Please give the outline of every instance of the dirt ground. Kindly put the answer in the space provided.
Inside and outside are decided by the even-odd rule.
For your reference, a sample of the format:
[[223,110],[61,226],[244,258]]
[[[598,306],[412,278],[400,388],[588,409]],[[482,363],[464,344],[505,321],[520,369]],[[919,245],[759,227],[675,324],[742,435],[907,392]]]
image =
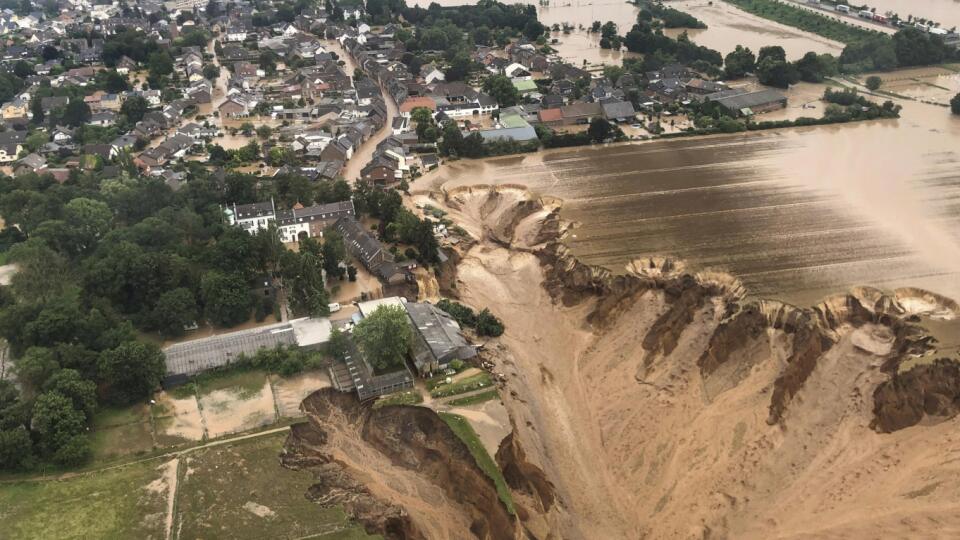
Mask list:
[[[503,400],[529,460],[542,467],[564,504],[551,516],[552,530],[563,530],[564,538],[764,538],[953,536],[960,533],[960,479],[958,418],[881,435],[870,429],[873,389],[888,376],[878,370],[885,352],[883,335],[863,326],[857,333],[840,327],[837,344],[823,355],[787,409],[781,424],[767,425],[771,385],[784,368],[792,337],[769,329],[744,346],[730,370],[703,376],[696,363],[724,314],[723,302],[713,298],[695,310],[670,355],[649,355],[640,340],[670,307],[663,293],[655,290],[631,295],[600,328],[585,323],[594,301],[588,299],[567,307],[554,301],[542,285],[546,277],[537,257],[528,251],[542,213],[516,221],[508,207],[525,197],[520,193],[502,193],[494,199],[477,192],[458,196],[459,211],[450,210],[477,239],[499,234],[500,244],[485,240],[470,250],[459,267],[458,289],[467,304],[495,306],[507,329],[498,346],[488,351],[508,380]],[[516,224],[514,231],[504,230],[505,220]],[[503,248],[505,238],[515,249]]]
[[272,391],[268,380],[264,376],[262,385],[255,391],[235,387],[231,387],[202,392],[199,399],[208,438],[215,438],[223,435],[245,431],[274,423],[277,417]]
[[271,376],[271,381],[276,399],[276,405],[280,416],[294,418],[301,417],[300,404],[306,396],[317,390],[331,386],[329,376],[325,370],[320,370],[301,374],[288,378],[282,378],[275,375]]
[[162,392],[157,395],[154,415],[157,428],[157,439],[159,444],[189,441],[198,441],[202,439],[204,434],[204,423],[196,397],[192,395],[181,398],[176,398],[166,392]]

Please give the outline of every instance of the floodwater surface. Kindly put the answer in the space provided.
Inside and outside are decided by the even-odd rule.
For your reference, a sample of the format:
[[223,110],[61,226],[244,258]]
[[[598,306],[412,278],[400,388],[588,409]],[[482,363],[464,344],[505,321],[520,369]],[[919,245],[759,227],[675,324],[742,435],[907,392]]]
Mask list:
[[757,53],[761,47],[775,45],[783,47],[789,59],[798,59],[808,52],[820,54],[828,53],[838,56],[843,50],[844,44],[752,15],[720,0],[685,0],[668,3],[670,7],[689,13],[707,24],[708,29],[669,29],[664,32],[674,38],[686,31],[691,39],[696,43],[718,51],[724,55],[734,50],[737,45],[742,45]]
[[871,285],[888,289],[912,285],[960,299],[960,118],[952,117],[946,108],[904,101],[903,119],[691,139],[559,150],[480,161],[462,161],[445,165],[432,180],[433,185],[521,184],[537,193],[564,199],[562,217],[578,224],[565,241],[583,261],[621,271],[630,260],[649,255],[666,255],[685,260],[693,270],[725,270],[740,278],[752,295],[803,304],[814,303],[827,294],[846,291],[853,285]]

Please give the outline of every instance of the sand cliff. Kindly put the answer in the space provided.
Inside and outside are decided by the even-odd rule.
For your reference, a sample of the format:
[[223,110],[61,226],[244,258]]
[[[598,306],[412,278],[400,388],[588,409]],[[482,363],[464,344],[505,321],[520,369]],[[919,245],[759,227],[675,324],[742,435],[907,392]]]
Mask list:
[[956,317],[956,304],[924,291],[859,288],[806,308],[748,298],[736,278],[720,272],[689,273],[680,262],[661,257],[638,260],[619,273],[579,263],[563,246],[558,201],[535,199],[518,187],[478,186],[432,196],[478,241],[461,255],[454,289],[466,303],[490,307],[507,323],[507,334],[488,352],[507,376],[505,400],[516,429],[512,439],[555,487],[554,533],[565,538],[751,538],[824,536],[847,537],[941,535],[960,530],[960,468],[954,460],[957,452],[958,367],[948,359],[900,373],[902,360],[931,352],[936,345],[917,316]]
[[[957,304],[925,291],[904,289],[888,293],[864,286],[806,308],[750,298],[737,279],[722,272],[689,272],[680,261],[660,256],[634,261],[621,272],[586,265],[571,256],[561,241],[569,226],[559,219],[559,201],[532,197],[520,186],[478,186],[431,194],[431,204],[443,207],[474,239],[462,244],[438,283],[442,292],[475,306],[487,306],[507,324],[504,336],[488,344],[484,354],[506,378],[502,391],[513,429],[495,456],[519,506],[516,519],[501,515],[495,494],[428,411],[390,407],[385,414],[349,406],[331,394],[313,395],[304,404],[312,423],[294,430],[284,463],[321,467],[315,497],[344,505],[371,529],[395,538],[671,538],[950,537],[960,534],[960,419],[960,363],[945,359],[900,369],[906,359],[935,354],[936,343],[923,326],[924,317],[956,318]],[[442,486],[431,480],[439,475],[449,480]]]

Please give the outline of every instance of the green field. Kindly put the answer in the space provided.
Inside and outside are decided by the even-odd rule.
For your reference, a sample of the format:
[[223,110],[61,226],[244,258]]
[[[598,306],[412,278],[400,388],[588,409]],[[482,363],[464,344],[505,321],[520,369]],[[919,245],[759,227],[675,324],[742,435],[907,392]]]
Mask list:
[[304,495],[312,482],[311,472],[292,471],[279,466],[278,457],[286,436],[282,433],[196,451],[185,458],[181,466],[182,475],[177,501],[177,518],[175,527],[181,539],[210,538],[255,539],[269,539],[314,537],[328,539],[361,539],[370,538],[359,525],[351,523],[343,512],[337,509],[324,509],[306,499]]
[[515,513],[512,496],[500,470],[483,445],[475,431],[466,419],[459,415],[440,412],[439,415],[462,441],[467,445],[477,464],[494,482],[500,499],[511,514]]
[[451,400],[445,403],[451,406],[466,406],[473,405],[499,398],[499,393],[497,389],[493,389],[488,391],[479,393],[471,396]]
[[459,381],[448,384],[442,384],[431,389],[430,394],[432,398],[439,398],[451,396],[493,386],[493,382],[489,374],[485,372],[482,372],[465,378]]
[[414,389],[406,391],[398,392],[389,395],[383,396],[373,403],[373,409],[378,409],[386,406],[395,405],[415,405],[423,402],[423,397],[419,390]]
[[167,499],[165,490],[149,489],[148,485],[160,479],[162,472],[157,468],[164,463],[157,459],[99,473],[93,473],[61,481],[29,482],[0,485],[0,539],[80,539],[109,538],[164,539]]
[[827,38],[847,44],[865,39],[878,34],[879,32],[866,29],[850,24],[798,7],[780,2],[776,0],[724,0],[751,14]]

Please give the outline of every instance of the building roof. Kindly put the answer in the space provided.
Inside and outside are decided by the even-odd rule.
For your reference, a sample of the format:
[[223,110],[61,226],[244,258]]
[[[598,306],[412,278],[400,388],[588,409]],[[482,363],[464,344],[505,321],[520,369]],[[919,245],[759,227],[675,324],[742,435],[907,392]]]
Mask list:
[[431,97],[411,97],[404,101],[400,106],[400,112],[404,113],[406,112],[410,112],[414,109],[420,107],[426,107],[432,111],[436,110],[437,106],[436,102]]
[[537,139],[536,131],[532,126],[527,125],[524,127],[511,128],[491,129],[478,131],[485,141],[505,140],[510,139],[521,142],[525,141],[529,141]]
[[563,117],[561,108],[553,108],[551,109],[541,109],[538,114],[541,122],[554,122],[561,121]]
[[627,101],[611,101],[602,103],[602,107],[604,115],[607,119],[612,119],[629,118],[635,116],[636,112],[631,102]]
[[314,346],[328,341],[332,330],[331,324],[327,318],[301,318],[285,322],[177,343],[164,349],[167,373],[192,375],[207,370],[228,365],[238,360],[241,355],[252,355],[262,348],[273,348],[281,345]]
[[463,335],[457,322],[445,312],[428,303],[407,302],[404,306],[417,333],[412,344],[412,352],[414,363],[419,371],[428,371],[430,364],[435,362],[442,365],[456,359],[464,360],[476,355],[476,349],[469,345]]
[[575,103],[561,108],[563,118],[589,117],[594,116],[600,116],[602,112],[600,104],[596,103]]
[[778,102],[786,102],[787,99],[785,95],[777,91],[769,89],[760,90],[760,91],[724,97],[714,100],[719,104],[729,110],[736,111],[747,108],[751,108]]

